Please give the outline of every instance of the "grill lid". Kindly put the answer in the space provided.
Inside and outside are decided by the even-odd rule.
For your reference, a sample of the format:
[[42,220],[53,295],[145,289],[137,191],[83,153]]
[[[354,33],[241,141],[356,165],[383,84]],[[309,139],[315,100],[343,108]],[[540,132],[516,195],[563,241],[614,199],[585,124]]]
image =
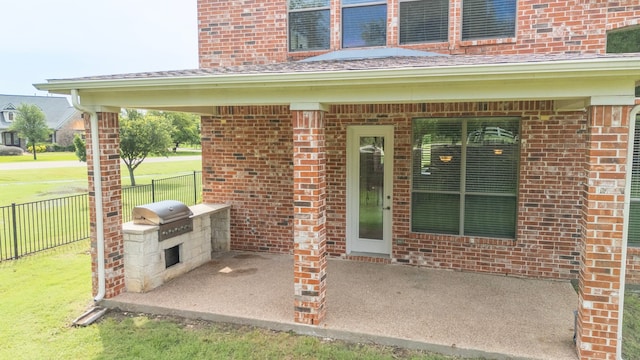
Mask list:
[[190,217],[193,213],[184,203],[174,200],[166,200],[157,202],[138,206],[133,208],[132,212],[133,224],[154,225],[160,225],[165,224]]

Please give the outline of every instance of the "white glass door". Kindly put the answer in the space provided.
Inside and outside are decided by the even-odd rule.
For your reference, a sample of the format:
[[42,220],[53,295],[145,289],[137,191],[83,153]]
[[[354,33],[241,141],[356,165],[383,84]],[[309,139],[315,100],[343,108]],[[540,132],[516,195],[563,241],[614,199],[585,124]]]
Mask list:
[[392,185],[393,157],[393,126],[379,126],[352,126],[347,129],[347,153],[347,252],[386,254],[391,254]]

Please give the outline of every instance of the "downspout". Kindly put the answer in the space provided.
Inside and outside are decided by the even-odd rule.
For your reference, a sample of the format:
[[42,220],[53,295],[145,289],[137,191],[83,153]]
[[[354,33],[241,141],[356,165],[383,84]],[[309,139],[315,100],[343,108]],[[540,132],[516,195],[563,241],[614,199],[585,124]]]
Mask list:
[[617,336],[616,359],[622,359],[622,344],[623,326],[624,302],[626,278],[627,258],[628,235],[631,195],[631,187],[633,160],[633,154],[635,138],[636,122],[636,118],[640,111],[640,105],[636,105],[631,111],[629,115],[629,128],[628,145],[627,171],[625,187],[624,215],[625,219],[623,227],[623,234],[621,254],[620,287],[618,330]]
[[106,293],[105,254],[104,253],[105,246],[104,231],[103,196],[101,176],[100,152],[98,126],[98,118],[96,112],[80,104],[80,101],[77,89],[71,89],[71,96],[72,104],[77,110],[90,114],[90,127],[92,144],[91,148],[92,152],[94,185],[94,191],[96,218],[96,235],[97,257],[98,287],[98,292],[94,299],[95,303],[101,301],[104,297]]

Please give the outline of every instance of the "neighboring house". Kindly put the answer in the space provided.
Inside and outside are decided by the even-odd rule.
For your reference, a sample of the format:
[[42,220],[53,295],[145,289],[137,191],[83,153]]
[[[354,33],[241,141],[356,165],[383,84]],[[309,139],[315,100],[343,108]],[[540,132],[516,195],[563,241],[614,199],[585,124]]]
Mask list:
[[75,133],[84,133],[84,123],[81,112],[74,108],[65,97],[24,96],[18,95],[0,95],[0,145],[11,146],[26,147],[25,139],[21,139],[16,132],[10,130],[10,127],[17,115],[17,109],[22,104],[33,104],[43,111],[48,126],[51,131],[51,142],[63,145],[70,145]]
[[[388,0],[283,0],[270,2],[198,0],[199,69],[53,80],[35,86],[42,90],[76,96],[98,125],[102,167],[118,171],[118,114],[121,107],[187,111],[202,114],[203,181],[205,202],[231,204],[232,249],[294,254],[295,321],[317,326],[325,316],[326,256],[534,278],[579,279],[577,350],[582,359],[614,358],[618,352],[624,281],[640,283],[640,186],[640,163],[631,155],[640,153],[640,126],[635,125],[640,106],[634,92],[640,78],[640,54],[607,54],[607,45],[622,34],[636,34],[640,26],[640,8],[636,0],[606,1],[580,0]],[[93,206],[93,214],[105,220],[106,297],[125,291],[119,193],[110,191],[103,198],[105,212]],[[119,175],[103,179],[103,188],[118,188]],[[94,271],[95,292],[102,290]]]

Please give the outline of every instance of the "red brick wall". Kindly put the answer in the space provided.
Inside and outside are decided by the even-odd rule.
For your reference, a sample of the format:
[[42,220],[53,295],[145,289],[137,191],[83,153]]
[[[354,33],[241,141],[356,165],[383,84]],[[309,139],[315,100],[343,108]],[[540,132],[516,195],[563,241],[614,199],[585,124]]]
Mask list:
[[579,277],[579,298],[577,336],[577,348],[581,359],[614,359],[616,352],[620,295],[620,276],[624,215],[624,192],[626,172],[628,135],[629,126],[628,115],[630,108],[619,106],[593,106],[589,112],[588,132],[585,167],[586,178],[583,186],[583,236]]
[[287,52],[287,0],[268,1],[246,0],[198,0],[198,16],[199,56],[201,68],[247,64],[261,64],[286,61]]
[[[445,104],[352,105],[332,106],[326,116],[327,188],[326,223],[328,252],[333,256],[343,256],[345,252],[346,177],[345,170],[347,125],[395,124],[393,261],[429,267],[551,278],[576,278],[580,257],[578,245],[581,239],[581,182],[584,176],[586,117],[584,112],[554,113],[551,102],[522,102]],[[410,229],[411,119],[420,116],[447,117],[478,116],[521,116],[521,170],[517,241],[411,233]],[[292,215],[293,184],[291,115],[287,106],[268,107],[220,107],[220,115],[203,118],[202,139],[204,155],[203,172],[206,202],[223,202],[232,204],[232,249],[290,253],[293,245]]]
[[[100,152],[101,177],[103,192],[102,196],[105,246],[106,292],[105,297],[110,298],[116,296],[124,291],[124,265],[123,261],[124,247],[122,228],[121,182],[120,171],[119,140],[119,122],[117,113],[98,113]],[[85,115],[87,158],[90,216],[93,294],[97,295],[98,289],[96,215],[95,206],[95,186],[93,168],[94,155],[92,151],[92,139],[90,133],[90,117]]]
[[[553,114],[551,102],[507,102],[502,103],[430,104],[335,106],[327,116],[328,162],[328,194],[338,194],[329,198],[327,204],[327,228],[330,255],[339,256],[345,252],[344,218],[345,214],[345,165],[343,160],[346,156],[345,142],[346,126],[360,124],[395,124],[395,140],[393,239],[393,261],[429,267],[508,274],[522,276],[561,278],[573,278],[577,276],[579,256],[577,246],[580,239],[580,220],[581,208],[579,184],[584,164],[584,143],[586,121],[584,113]],[[439,117],[493,116],[521,116],[521,151],[519,211],[517,241],[414,233],[410,232],[411,170],[411,118],[424,116]]]
[[228,107],[220,108],[220,116],[202,117],[203,178],[204,202],[225,203],[232,204],[231,213],[231,247],[235,249],[287,253],[293,249],[293,166],[292,121],[288,106],[274,106],[272,107]]
[[294,321],[310,325],[317,325],[322,322],[326,314],[325,302],[326,298],[326,269],[327,265],[326,250],[326,175],[325,125],[325,111],[293,111],[292,116],[294,153],[293,160],[295,177],[293,186],[294,224]]
[[[640,24],[640,6],[636,0],[605,1],[581,0],[548,1],[544,0],[518,0],[516,36],[513,38],[467,41],[460,41],[462,0],[451,0],[450,5],[449,26],[449,42],[407,45],[402,47],[453,54],[510,54],[582,52],[605,53],[606,31],[632,25]],[[263,64],[303,58],[316,55],[320,52],[288,52],[287,36],[287,0],[266,1],[248,0],[198,0],[198,20],[200,67],[205,68],[209,67],[248,64]],[[388,13],[387,46],[399,47],[398,22],[398,0],[388,0]],[[341,34],[339,30],[341,22],[340,0],[331,0],[331,49],[336,50],[341,48]]]

